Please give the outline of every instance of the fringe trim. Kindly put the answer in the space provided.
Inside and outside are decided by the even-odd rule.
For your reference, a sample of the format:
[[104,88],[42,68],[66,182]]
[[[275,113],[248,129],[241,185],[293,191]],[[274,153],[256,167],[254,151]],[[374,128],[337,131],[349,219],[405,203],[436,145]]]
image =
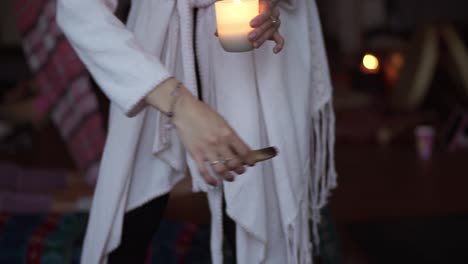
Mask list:
[[313,255],[318,253],[319,246],[320,242],[318,230],[318,225],[321,219],[320,211],[326,204],[331,190],[337,186],[337,175],[335,169],[334,153],[335,133],[335,119],[332,102],[328,101],[317,113],[312,116],[312,127],[313,135],[311,141],[311,168],[306,168],[304,177],[306,178],[304,196],[300,203],[299,212],[293,224],[290,225],[286,231],[287,237],[288,264],[311,264],[313,261]]
[[315,115],[312,118],[312,122],[314,134],[311,143],[312,151],[314,154],[312,162],[313,167],[311,180],[309,182],[308,190],[310,219],[312,227],[312,233],[314,246],[317,247],[317,254],[320,241],[318,230],[318,225],[321,219],[321,210],[326,204],[331,190],[337,186],[337,176],[335,168],[334,152],[335,136],[335,117],[331,100]]

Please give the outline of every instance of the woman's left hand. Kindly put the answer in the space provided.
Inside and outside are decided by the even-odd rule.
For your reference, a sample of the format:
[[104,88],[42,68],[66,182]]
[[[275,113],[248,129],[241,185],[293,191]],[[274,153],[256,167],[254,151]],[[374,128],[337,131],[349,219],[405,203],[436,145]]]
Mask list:
[[268,40],[273,40],[276,44],[272,51],[276,54],[280,52],[284,46],[284,39],[281,35],[278,30],[281,25],[279,8],[274,4],[278,1],[263,0],[259,0],[260,8],[260,14],[256,17],[250,22],[250,26],[255,29],[249,34],[249,39],[252,43],[255,48],[258,48],[264,44]]

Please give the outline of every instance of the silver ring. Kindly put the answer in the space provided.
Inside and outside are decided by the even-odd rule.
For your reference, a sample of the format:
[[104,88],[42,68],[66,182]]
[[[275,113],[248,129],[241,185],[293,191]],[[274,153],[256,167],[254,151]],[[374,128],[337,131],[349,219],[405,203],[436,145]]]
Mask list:
[[270,15],[270,19],[273,24],[279,23],[278,22],[278,21],[275,17],[271,16]]
[[225,163],[225,160],[215,160],[217,161],[212,161],[209,163],[210,165],[223,164]]

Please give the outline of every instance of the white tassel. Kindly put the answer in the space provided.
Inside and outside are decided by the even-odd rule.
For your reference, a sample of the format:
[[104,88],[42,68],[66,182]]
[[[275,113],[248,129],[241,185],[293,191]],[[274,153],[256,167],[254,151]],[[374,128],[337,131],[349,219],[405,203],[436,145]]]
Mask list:
[[333,110],[333,106],[332,102],[331,102],[326,105],[329,109],[328,120],[328,139],[327,143],[328,143],[327,149],[328,153],[328,189],[331,189],[336,188],[337,184],[337,174],[335,168],[335,158],[334,154],[335,136],[335,116]]
[[321,209],[326,205],[330,192],[337,184],[336,182],[337,178],[335,170],[334,154],[335,132],[334,125],[335,119],[331,101],[323,106],[323,108],[314,115],[312,120],[313,132],[311,153],[313,154],[312,159],[312,179],[309,183],[308,188],[309,188],[308,192],[310,216],[311,223],[313,244],[316,248],[314,253],[318,253],[320,241],[318,229],[318,225],[321,219]]

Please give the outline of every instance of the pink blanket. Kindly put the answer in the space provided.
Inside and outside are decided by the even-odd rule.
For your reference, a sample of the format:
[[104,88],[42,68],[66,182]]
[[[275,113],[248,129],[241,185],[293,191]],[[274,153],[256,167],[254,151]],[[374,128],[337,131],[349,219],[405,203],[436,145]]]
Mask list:
[[86,173],[89,180],[93,183],[97,175],[97,169],[103,148],[105,139],[101,113],[99,112],[97,99],[93,91],[89,74],[73,50],[56,23],[56,0],[16,0],[15,11],[22,37],[22,46],[32,72],[35,83],[39,91],[39,95],[35,103],[35,111],[37,119],[42,119],[48,114],[59,131],[78,169]]

